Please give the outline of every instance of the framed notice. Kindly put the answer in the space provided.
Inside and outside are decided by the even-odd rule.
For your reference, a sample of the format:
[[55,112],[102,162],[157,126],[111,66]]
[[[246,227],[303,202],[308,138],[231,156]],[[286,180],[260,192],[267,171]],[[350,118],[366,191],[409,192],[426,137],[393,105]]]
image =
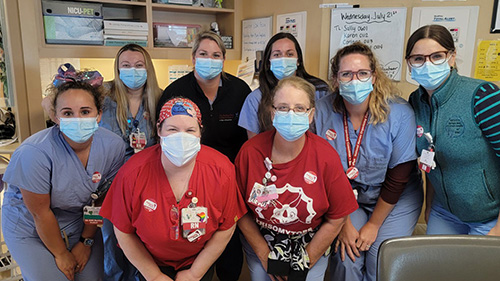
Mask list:
[[494,6],[493,10],[491,28],[490,33],[500,33],[500,9],[499,0],[495,0],[494,2]]

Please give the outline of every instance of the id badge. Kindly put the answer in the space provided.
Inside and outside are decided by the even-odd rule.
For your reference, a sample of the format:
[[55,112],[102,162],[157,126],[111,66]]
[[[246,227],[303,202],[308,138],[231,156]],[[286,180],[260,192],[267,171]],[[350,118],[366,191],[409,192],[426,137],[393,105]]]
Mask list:
[[147,141],[145,133],[138,130],[137,131],[130,134],[129,138],[130,142],[130,146],[133,148],[136,153],[140,151],[146,147]]
[[181,220],[183,237],[187,239],[189,242],[193,242],[197,241],[200,237],[206,233],[206,229],[208,217],[207,207],[198,207],[188,208],[190,207],[181,209]]
[[247,202],[251,204],[261,208],[265,211],[267,209],[268,205],[271,201],[266,201],[260,202],[258,198],[262,198],[264,192],[266,187],[263,185],[257,182],[255,182]]
[[436,152],[423,149],[421,155],[419,159],[420,160],[419,167],[422,170],[428,173],[435,167],[434,157]]
[[99,215],[99,212],[101,207],[91,206],[84,206],[83,211],[83,216],[84,222],[85,224],[94,225],[102,225],[103,223],[103,217]]
[[259,203],[270,201],[278,198],[277,190],[275,185],[273,184],[271,185],[265,186],[263,190],[261,195],[256,198]]

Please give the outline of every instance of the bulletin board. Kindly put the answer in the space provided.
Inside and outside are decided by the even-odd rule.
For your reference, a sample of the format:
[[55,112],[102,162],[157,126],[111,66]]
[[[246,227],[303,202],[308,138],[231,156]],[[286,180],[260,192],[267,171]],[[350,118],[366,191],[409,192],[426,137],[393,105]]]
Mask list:
[[269,17],[258,18],[252,19],[242,20],[242,60],[251,59],[256,58],[255,52],[260,50],[264,51],[266,45],[268,41],[272,35],[272,23],[273,17],[271,16]]
[[338,49],[358,41],[370,46],[377,57],[385,73],[393,80],[400,81],[403,64],[403,47],[405,40],[406,8],[402,7],[396,8],[350,8],[332,9],[331,15],[330,36],[330,59],[334,56]]

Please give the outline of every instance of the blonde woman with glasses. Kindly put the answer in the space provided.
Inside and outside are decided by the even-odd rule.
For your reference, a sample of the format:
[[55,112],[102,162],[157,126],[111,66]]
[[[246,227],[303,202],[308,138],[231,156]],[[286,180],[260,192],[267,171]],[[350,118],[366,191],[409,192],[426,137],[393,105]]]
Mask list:
[[376,280],[376,266],[378,246],[387,238],[411,235],[419,216],[422,204],[422,185],[416,162],[415,143],[416,126],[413,112],[408,103],[398,96],[389,79],[380,67],[371,49],[362,43],[357,42],[339,50],[331,61],[333,94],[318,101],[315,120],[317,134],[326,139],[339,154],[345,172],[351,183],[353,192],[356,196],[359,208],[349,216],[338,237],[331,260],[331,280]]

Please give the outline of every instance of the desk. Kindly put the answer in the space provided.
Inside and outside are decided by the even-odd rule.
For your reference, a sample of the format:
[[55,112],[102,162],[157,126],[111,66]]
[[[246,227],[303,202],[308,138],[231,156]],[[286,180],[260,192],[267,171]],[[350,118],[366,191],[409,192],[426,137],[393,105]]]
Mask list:
[[19,141],[17,141],[13,143],[8,145],[2,146],[0,146],[0,154],[7,154],[11,155],[19,146],[20,145]]

